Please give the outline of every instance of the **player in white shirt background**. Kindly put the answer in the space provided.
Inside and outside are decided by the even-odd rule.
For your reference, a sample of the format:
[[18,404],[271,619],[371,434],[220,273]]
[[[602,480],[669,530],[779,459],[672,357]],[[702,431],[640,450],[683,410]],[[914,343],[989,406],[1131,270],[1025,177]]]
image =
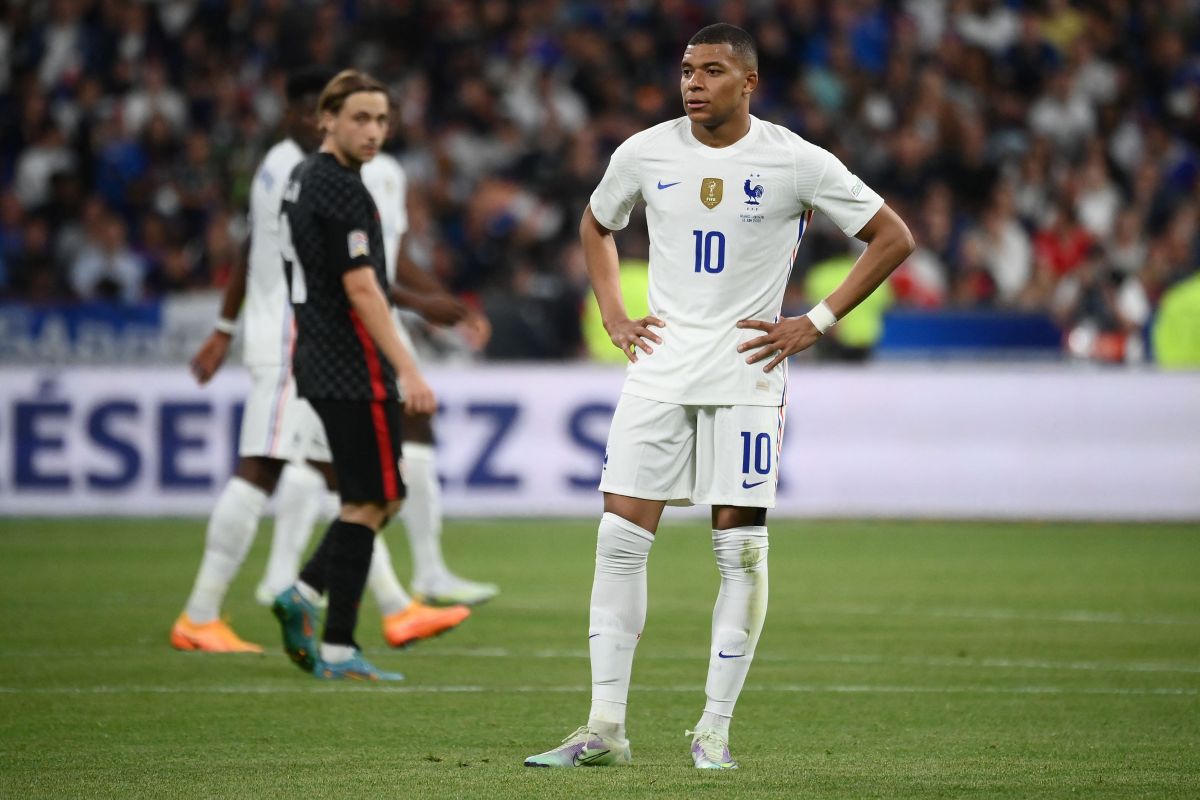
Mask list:
[[[190,364],[194,375],[202,385],[223,365],[244,299],[244,361],[251,374],[252,387],[243,412],[238,465],[219,496],[208,523],[203,558],[185,608],[173,626],[170,639],[176,649],[215,652],[263,652],[259,645],[243,641],[219,615],[225,594],[245,559],[270,496],[277,492],[274,536],[265,577],[256,594],[268,606],[276,593],[295,581],[301,555],[319,517],[337,509],[336,497],[326,490],[334,484],[330,456],[321,423],[307,402],[298,397],[290,365],[295,332],[292,308],[288,300],[279,246],[279,212],[282,193],[293,168],[320,143],[315,100],[334,73],[316,68],[298,72],[289,78],[284,123],[286,138],[271,148],[256,171],[250,197],[252,231],[247,262],[236,267],[222,299],[221,318]],[[382,611],[384,636],[391,646],[402,646],[442,632],[462,622],[470,613],[463,605],[438,610],[412,600],[397,578],[383,537],[376,537],[369,585]]]
[[[580,233],[589,275],[609,337],[631,362],[610,431],[601,481],[605,512],[599,525],[589,627],[593,699],[587,723],[552,750],[525,759],[526,766],[564,767],[631,763],[625,720],[633,656],[646,618],[646,563],[665,505],[710,504],[713,548],[722,582],[713,612],[705,707],[690,740],[692,761],[698,768],[735,769],[729,748],[729,724],[755,652],[767,609],[767,510],[774,507],[787,387],[787,357],[811,347],[825,331],[875,290],[914,248],[905,223],[834,156],[784,128],[752,117],[748,102],[758,83],[756,46],[741,28],[719,23],[704,28],[690,40],[682,59],[680,85],[686,115],[635,134],[617,149],[581,220]],[[844,231],[868,244],[844,282],[803,317],[779,318],[799,239],[815,210],[825,214]],[[637,201],[644,201],[650,238],[648,317],[630,320],[622,301],[614,231],[624,228]],[[807,461],[819,469],[820,453],[806,453]]]

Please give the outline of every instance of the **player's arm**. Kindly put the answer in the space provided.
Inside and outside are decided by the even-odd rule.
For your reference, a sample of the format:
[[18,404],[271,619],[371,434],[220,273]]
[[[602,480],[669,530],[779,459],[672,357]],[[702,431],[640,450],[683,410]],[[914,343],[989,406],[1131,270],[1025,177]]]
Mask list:
[[[781,319],[777,324],[756,320],[744,320],[737,323],[739,328],[760,330],[765,334],[741,345],[738,352],[757,351],[747,358],[747,363],[755,363],[772,356],[763,371],[769,372],[789,356],[802,351],[813,345],[823,335],[813,321],[824,322],[827,327],[843,317],[870,295],[915,248],[913,237],[907,226],[893,210],[885,203],[855,236],[868,244],[843,282],[812,311],[805,315]],[[833,318],[820,319],[823,313]]]
[[368,265],[349,269],[342,276],[343,287],[350,303],[369,335],[395,369],[405,398],[405,408],[409,413],[420,414],[433,413],[436,409],[436,401],[433,392],[424,380],[414,360],[400,339],[393,324],[387,299],[380,288],[373,268]]
[[190,369],[199,384],[203,385],[208,382],[221,366],[227,355],[233,334],[236,329],[236,322],[245,296],[248,265],[249,239],[231,268],[229,280],[223,292],[220,315],[213,330],[190,361]]
[[466,305],[454,297],[429,273],[422,269],[406,254],[402,238],[397,249],[396,280],[389,289],[389,297],[396,306],[411,309],[433,324],[449,326],[463,321],[470,313]]
[[653,349],[647,340],[661,345],[662,340],[649,326],[665,327],[665,323],[657,317],[647,316],[637,320],[630,319],[625,307],[620,282],[619,261],[613,233],[596,219],[589,204],[585,209],[580,225],[580,236],[587,271],[601,314],[602,322],[613,344],[624,353],[631,362],[637,362],[637,349],[652,353]]

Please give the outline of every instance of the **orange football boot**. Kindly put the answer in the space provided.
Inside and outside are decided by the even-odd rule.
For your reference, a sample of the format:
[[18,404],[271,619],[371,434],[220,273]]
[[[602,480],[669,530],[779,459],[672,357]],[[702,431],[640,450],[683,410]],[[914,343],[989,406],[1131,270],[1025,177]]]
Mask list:
[[178,650],[189,651],[199,651],[219,653],[263,653],[263,647],[244,641],[224,621],[219,619],[203,624],[196,624],[191,621],[185,611],[175,622],[170,635],[171,645]]
[[428,606],[414,600],[408,607],[401,611],[384,617],[382,623],[384,639],[393,647],[405,647],[416,642],[437,636],[455,627],[464,621],[472,613],[468,607],[461,605],[439,608]]

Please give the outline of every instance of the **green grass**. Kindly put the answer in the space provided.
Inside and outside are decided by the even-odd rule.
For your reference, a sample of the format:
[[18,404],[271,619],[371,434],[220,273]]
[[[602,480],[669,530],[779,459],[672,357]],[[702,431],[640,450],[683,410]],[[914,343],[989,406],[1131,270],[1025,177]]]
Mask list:
[[[266,657],[174,653],[166,635],[190,588],[202,545],[202,521],[47,521],[0,521],[0,797],[488,797],[879,797],[1195,797],[1200,795],[1200,533],[1196,525],[1125,525],[875,522],[779,522],[772,526],[770,615],[732,730],[738,773],[699,774],[690,766],[684,734],[702,710],[709,618],[717,577],[702,524],[665,525],[650,559],[650,615],[635,665],[629,722],[635,764],[631,769],[525,770],[521,758],[555,744],[587,716],[589,679],[585,636],[595,527],[592,521],[451,522],[445,537],[450,562],[464,574],[499,581],[505,592],[454,633],[398,654],[383,649],[373,602],[365,600],[359,637],[379,665],[409,674],[398,687],[323,684],[301,674],[280,653],[274,619],[251,598],[270,540],[266,525],[228,599],[227,610],[241,635],[270,646]],[[391,533],[401,572],[408,566],[402,534]]]

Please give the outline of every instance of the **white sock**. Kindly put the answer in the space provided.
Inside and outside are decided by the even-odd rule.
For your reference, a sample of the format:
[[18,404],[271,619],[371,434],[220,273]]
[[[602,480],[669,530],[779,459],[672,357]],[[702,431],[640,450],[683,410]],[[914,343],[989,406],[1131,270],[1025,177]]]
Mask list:
[[766,526],[749,526],[713,531],[713,547],[721,577],[721,584],[712,619],[712,640],[706,690],[707,700],[704,711],[728,719],[732,714],[750,666],[766,615],[768,592],[768,539]]
[[226,484],[215,505],[207,527],[205,550],[192,592],[187,602],[186,613],[193,623],[202,624],[216,620],[219,616],[221,604],[229,586],[244,560],[257,530],[258,523],[268,499],[267,495],[257,487],[242,478],[234,476]]
[[384,617],[406,609],[413,601],[400,583],[393,567],[391,556],[382,535],[376,535],[374,549],[368,577],[368,587],[374,596]]
[[319,604],[323,595],[315,589],[316,588],[307,583],[302,580],[297,580],[294,585],[303,598],[313,605]]
[[344,645],[330,644],[322,642],[319,646],[321,660],[327,663],[338,663],[350,660],[355,655],[355,648],[348,645]]
[[403,477],[407,489],[405,501],[398,515],[405,526],[413,561],[412,585],[419,591],[430,591],[450,576],[441,548],[442,519],[441,491],[436,469],[435,450],[432,445],[405,441],[403,445]]
[[602,733],[623,739],[626,708],[634,652],[645,622],[647,602],[647,560],[654,538],[652,533],[612,513],[605,513],[599,525],[597,541],[595,574],[590,606],[589,640],[592,676],[592,702],[588,726]]
[[705,730],[713,730],[728,740],[731,717],[717,714],[706,710],[702,715],[695,728],[697,732]]
[[265,572],[260,585],[272,595],[277,595],[295,582],[300,566],[301,557],[307,547],[324,501],[326,487],[324,477],[308,464],[288,464],[283,470],[276,493],[276,511],[272,544]]

